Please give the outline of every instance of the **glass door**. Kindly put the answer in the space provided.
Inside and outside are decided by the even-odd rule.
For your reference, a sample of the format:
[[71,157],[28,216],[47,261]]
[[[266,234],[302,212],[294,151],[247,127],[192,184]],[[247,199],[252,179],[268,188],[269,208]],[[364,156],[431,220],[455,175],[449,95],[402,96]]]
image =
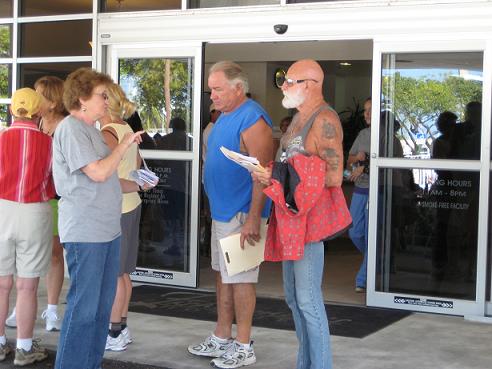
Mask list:
[[485,42],[478,41],[424,42],[375,42],[373,78],[373,107],[371,135],[369,252],[367,305],[458,315],[484,316],[486,311],[487,267],[487,248],[490,154],[490,57]]
[[141,152],[148,167],[160,177],[159,184],[152,190],[141,194],[143,204],[141,218],[137,270],[131,277],[135,281],[196,287],[197,283],[199,172],[200,114],[200,92],[201,88],[202,48],[201,44],[176,44],[168,43],[160,45],[154,43],[150,45],[108,45],[108,63],[113,79],[121,85],[130,99],[136,103],[139,116],[136,120],[136,126],[145,131]]

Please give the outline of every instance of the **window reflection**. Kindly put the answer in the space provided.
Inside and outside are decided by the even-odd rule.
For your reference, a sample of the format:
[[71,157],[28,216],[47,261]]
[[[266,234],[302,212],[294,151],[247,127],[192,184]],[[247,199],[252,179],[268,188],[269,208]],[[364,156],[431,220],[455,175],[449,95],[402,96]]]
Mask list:
[[0,17],[3,18],[8,18],[13,17],[13,0],[0,0]]
[[[19,52],[21,57],[67,56],[89,56],[93,53],[89,43],[92,39],[92,20],[87,20],[81,20],[50,22],[28,23],[20,24],[20,48]],[[47,40],[56,40],[56,42],[47,42]]]
[[157,132],[154,138],[156,144],[156,148],[162,150],[184,150],[188,151],[192,150],[192,137],[187,134],[186,129],[186,123],[182,118],[176,117],[171,119],[169,126],[171,132],[157,139]]
[[471,300],[475,300],[476,258],[477,246],[479,173],[466,171],[418,169],[383,169],[379,171],[380,181],[378,204],[377,267],[376,287],[378,291],[397,293],[405,293]]
[[177,9],[181,9],[181,0],[148,0],[144,1],[140,0],[106,0],[101,2],[101,12],[118,12],[141,11],[160,10]]
[[88,13],[92,13],[92,0],[62,1],[50,1],[28,0],[20,0],[20,16],[34,16],[57,15],[69,14]]
[[148,167],[160,177],[159,184],[151,190],[142,194],[142,214],[140,226],[140,244],[138,254],[138,268],[162,269],[185,272],[189,272],[190,245],[191,175],[191,162],[174,160],[147,160]]
[[11,75],[11,65],[9,64],[0,64],[0,98],[6,98],[10,97],[11,85],[10,87]]
[[0,130],[10,125],[11,119],[10,111],[8,105],[0,105]]
[[62,63],[39,63],[19,64],[19,74],[20,86],[28,86],[33,87],[36,80],[43,76],[49,75],[58,77],[64,80],[67,75],[79,68],[84,67],[91,67],[91,62],[66,62]]
[[192,106],[192,74],[193,62],[192,58],[182,59],[158,59],[146,58],[144,59],[120,59],[119,66],[120,84],[125,91],[130,100],[134,101],[139,108],[141,125],[149,137],[153,140],[153,144],[146,143],[147,149],[172,150],[179,150],[192,151],[192,116],[191,112]]
[[[394,114],[395,130],[386,130],[385,134],[393,136],[400,142],[403,149],[403,157],[413,159],[428,159],[432,158],[449,159],[480,159],[482,85],[483,75],[483,53],[421,53],[419,54],[383,54],[381,107],[383,111],[390,111]],[[380,146],[381,156],[396,157],[384,147]],[[457,117],[452,124],[449,119],[451,113]]]
[[266,5],[270,5],[279,4],[281,0],[189,0],[188,8],[205,8],[226,7],[243,6]]
[[12,55],[11,50],[11,25],[0,25],[0,57],[9,57]]

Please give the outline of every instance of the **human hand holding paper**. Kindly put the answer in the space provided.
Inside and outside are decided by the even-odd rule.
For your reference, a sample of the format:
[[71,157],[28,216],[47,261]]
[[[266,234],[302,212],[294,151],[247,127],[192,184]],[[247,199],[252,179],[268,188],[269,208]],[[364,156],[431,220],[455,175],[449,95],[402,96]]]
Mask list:
[[247,241],[251,246],[255,246],[255,242],[260,242],[260,230],[261,218],[254,217],[249,215],[246,220],[241,230],[240,243],[240,247],[244,250],[244,242]]
[[263,218],[261,222],[260,233],[260,240],[253,246],[246,244],[243,249],[240,246],[241,233],[237,233],[224,238],[220,239],[221,252],[222,252],[226,263],[226,267],[229,277],[242,272],[253,269],[260,265],[264,258],[264,253],[267,228],[266,222]]
[[266,169],[262,172],[259,171],[251,173],[253,180],[258,182],[264,185],[265,186],[269,186],[271,183],[272,172],[271,168],[264,168]]
[[228,149],[222,146],[220,149],[225,156],[232,161],[248,170],[250,172],[264,172],[265,168],[261,165],[257,158],[244,155]]
[[158,183],[160,178],[156,176],[152,171],[144,169],[133,170],[129,175],[130,179],[137,183],[140,186],[144,186],[146,189],[149,188],[155,187]]
[[140,152],[139,153],[143,163],[144,167],[143,169],[134,170],[129,173],[129,176],[131,180],[135,181],[138,185],[142,187],[146,190],[155,187],[159,181],[159,177],[152,171],[148,167]]

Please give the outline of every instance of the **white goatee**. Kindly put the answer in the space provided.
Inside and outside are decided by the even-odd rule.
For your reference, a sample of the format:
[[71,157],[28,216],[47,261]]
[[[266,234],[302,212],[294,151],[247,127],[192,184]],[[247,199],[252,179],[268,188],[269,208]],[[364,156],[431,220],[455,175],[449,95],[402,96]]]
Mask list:
[[294,93],[290,93],[287,91],[283,91],[284,97],[282,103],[283,107],[287,109],[291,109],[296,108],[300,105],[305,101],[305,97],[299,89],[298,91]]

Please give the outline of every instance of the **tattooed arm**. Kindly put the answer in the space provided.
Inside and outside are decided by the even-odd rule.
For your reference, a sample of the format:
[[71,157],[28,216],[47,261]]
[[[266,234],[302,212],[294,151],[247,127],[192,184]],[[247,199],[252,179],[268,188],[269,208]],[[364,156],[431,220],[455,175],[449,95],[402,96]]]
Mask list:
[[343,138],[343,133],[340,121],[336,113],[329,111],[324,111],[320,113],[315,122],[312,130],[313,138],[316,145],[316,154],[321,158],[327,162],[327,170],[325,183],[327,187],[337,187],[342,185],[343,165],[343,148],[342,144]]

